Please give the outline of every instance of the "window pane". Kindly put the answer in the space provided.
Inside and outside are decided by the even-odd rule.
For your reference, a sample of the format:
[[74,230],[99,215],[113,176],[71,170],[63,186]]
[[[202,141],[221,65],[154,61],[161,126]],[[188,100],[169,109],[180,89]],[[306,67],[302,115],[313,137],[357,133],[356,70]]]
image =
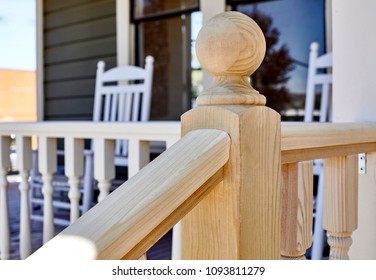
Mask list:
[[159,20],[140,22],[138,32],[139,36],[138,41],[140,62],[146,55],[151,55],[155,57],[154,70],[151,116],[152,120],[178,120],[183,113],[190,108],[190,59],[191,55],[190,42],[190,15],[183,15]]
[[289,108],[297,107],[302,108],[306,89],[306,85],[310,44],[314,41],[318,42],[320,46],[320,53],[325,52],[325,33],[324,0],[284,0],[282,1],[266,1],[253,4],[243,4],[237,5],[237,10],[242,12],[252,17],[262,28],[267,40],[267,55],[260,69],[252,76],[252,80],[254,87],[267,97],[267,105],[282,113]]
[[157,16],[161,14],[165,14],[193,9],[197,9],[199,6],[199,1],[197,0],[140,0],[136,0],[134,6],[134,19],[141,19],[146,17]]

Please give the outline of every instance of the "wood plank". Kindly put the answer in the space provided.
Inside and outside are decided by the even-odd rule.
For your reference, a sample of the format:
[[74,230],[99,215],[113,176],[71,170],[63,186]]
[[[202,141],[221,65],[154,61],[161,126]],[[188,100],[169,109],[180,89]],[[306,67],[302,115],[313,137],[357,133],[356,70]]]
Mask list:
[[63,1],[59,0],[46,0],[44,4],[44,9],[45,13],[52,12],[63,9],[68,9],[76,6],[85,4],[98,1],[99,0],[67,0]]
[[[79,3],[79,5],[71,7],[68,9],[61,9],[61,7],[53,12],[54,13],[49,12],[52,7],[48,3],[45,5],[47,12],[44,17],[44,28],[47,29],[55,28],[71,24],[79,23],[80,22],[93,20],[101,17],[112,16],[116,17],[116,6],[115,1],[111,0],[97,1],[85,3],[81,3],[74,1],[75,4]],[[67,3],[64,0],[63,3]]]
[[348,251],[352,243],[351,234],[357,229],[358,223],[358,155],[352,155],[326,159],[324,163],[324,205],[323,228],[327,230],[328,238],[328,242],[331,247],[330,254],[330,259],[349,259]]
[[[61,259],[83,258],[112,259],[119,259],[125,256],[130,259],[138,259],[155,242],[166,232],[166,228],[170,227],[177,222],[202,199],[209,190],[218,183],[218,178],[222,178],[218,172],[227,161],[229,154],[230,138],[226,132],[215,130],[198,130],[188,134],[117,189],[101,202],[95,206],[59,235],[33,254],[30,259]],[[72,256],[72,249],[76,252]],[[201,190],[202,186],[206,190]],[[131,248],[140,248],[136,250]],[[211,179],[215,175],[215,179]]]
[[376,142],[376,123],[290,123],[284,122],[282,125],[281,146],[282,151],[300,150],[325,147],[350,145]]
[[45,48],[49,48],[58,45],[65,44],[78,41],[84,41],[93,40],[105,36],[109,36],[116,37],[116,17],[111,17],[109,18],[105,18],[70,26],[50,30],[45,32],[44,36]]
[[[45,81],[49,82],[54,81],[71,80],[78,79],[95,78],[97,64],[98,60],[103,59],[99,56],[98,58],[67,63],[49,66],[45,66]],[[111,65],[116,65],[116,56],[110,57],[104,57],[106,64]]]
[[315,159],[320,158],[333,157],[343,155],[348,155],[372,151],[376,151],[376,124],[374,123],[288,123],[282,123],[281,140],[282,163],[288,163]]
[[281,163],[290,163],[317,159],[324,158],[335,157],[345,155],[351,155],[355,154],[372,152],[376,151],[376,142],[371,142],[369,143],[365,143],[346,145],[336,145],[324,147],[314,148],[300,149],[285,151],[281,151]]
[[280,259],[280,220],[279,163],[279,146],[279,115],[270,109],[262,106],[206,106],[197,108],[188,112],[182,116],[182,126],[183,134],[190,130],[210,127],[228,132],[231,137],[231,154],[232,158],[224,168],[225,180],[214,189],[205,199],[182,220],[182,259]]
[[46,83],[44,87],[45,91],[45,95],[46,99],[51,99],[63,97],[65,98],[70,97],[87,97],[94,98],[95,81],[95,77],[79,80],[61,81]]
[[53,63],[61,63],[69,61],[80,60],[109,56],[113,56],[116,52],[116,37],[115,36],[111,37],[107,37],[88,41],[83,41],[76,43],[72,43],[55,47],[45,49],[45,62],[47,65]]
[[282,231],[281,254],[283,258],[290,259],[303,259],[307,249],[311,246],[312,242],[313,201],[313,164],[311,160],[310,162],[305,162],[286,164],[282,165]]
[[77,115],[87,115],[88,119],[92,119],[93,98],[74,98],[70,99],[66,99],[46,100],[45,103],[46,108],[44,114],[50,118],[61,117],[67,117]]

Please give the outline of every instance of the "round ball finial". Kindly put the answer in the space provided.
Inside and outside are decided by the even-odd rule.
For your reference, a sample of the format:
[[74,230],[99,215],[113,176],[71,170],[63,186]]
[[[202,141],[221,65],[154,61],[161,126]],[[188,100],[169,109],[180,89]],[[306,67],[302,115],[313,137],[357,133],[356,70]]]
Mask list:
[[264,36],[258,25],[249,17],[239,12],[224,12],[212,18],[204,26],[199,33],[196,43],[196,49],[197,55],[202,67],[213,76],[213,86],[207,91],[197,98],[197,105],[246,104],[264,105],[266,101],[265,97],[252,88],[248,81],[248,77],[259,67],[265,55],[266,45]]

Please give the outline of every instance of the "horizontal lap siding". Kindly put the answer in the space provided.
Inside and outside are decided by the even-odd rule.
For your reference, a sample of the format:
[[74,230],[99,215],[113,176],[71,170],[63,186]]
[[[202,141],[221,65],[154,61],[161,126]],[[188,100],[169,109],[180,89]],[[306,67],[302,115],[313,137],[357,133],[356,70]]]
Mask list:
[[70,0],[66,1],[56,0],[45,0],[44,5],[44,84],[45,120],[88,120],[92,119],[96,65],[99,60],[104,60],[107,68],[116,66],[116,1],[110,0]]

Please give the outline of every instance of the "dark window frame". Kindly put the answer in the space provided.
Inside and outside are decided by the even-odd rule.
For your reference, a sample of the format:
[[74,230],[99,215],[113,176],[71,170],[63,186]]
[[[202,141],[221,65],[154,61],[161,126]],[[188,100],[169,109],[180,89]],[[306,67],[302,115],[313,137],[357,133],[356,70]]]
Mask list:
[[189,14],[200,10],[200,5],[199,1],[197,1],[197,5],[193,7],[190,7],[182,9],[174,9],[167,11],[154,13],[150,15],[145,15],[140,17],[136,17],[136,14],[135,7],[136,9],[135,0],[131,0],[130,18],[132,23],[138,23],[148,21],[159,20],[174,17],[180,16],[184,14]]

